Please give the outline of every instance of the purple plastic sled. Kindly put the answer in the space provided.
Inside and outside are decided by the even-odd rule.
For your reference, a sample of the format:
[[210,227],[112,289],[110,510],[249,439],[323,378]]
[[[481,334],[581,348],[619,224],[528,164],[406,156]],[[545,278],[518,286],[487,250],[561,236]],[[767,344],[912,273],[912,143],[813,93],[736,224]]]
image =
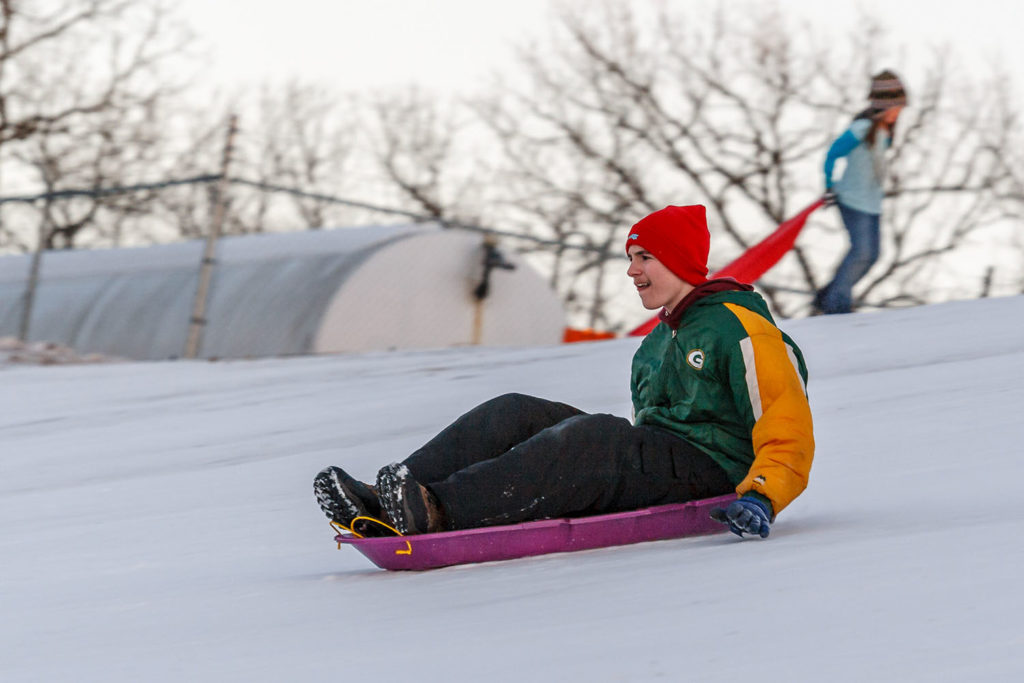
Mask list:
[[656,506],[633,511],[577,518],[564,518],[534,521],[517,524],[420,535],[374,538],[359,538],[341,533],[334,538],[338,543],[352,545],[379,567],[389,570],[421,570],[460,564],[504,560],[560,552],[566,552],[715,533],[727,531],[727,526],[710,519],[709,514],[712,508],[725,506],[736,498],[734,494],[684,503]]

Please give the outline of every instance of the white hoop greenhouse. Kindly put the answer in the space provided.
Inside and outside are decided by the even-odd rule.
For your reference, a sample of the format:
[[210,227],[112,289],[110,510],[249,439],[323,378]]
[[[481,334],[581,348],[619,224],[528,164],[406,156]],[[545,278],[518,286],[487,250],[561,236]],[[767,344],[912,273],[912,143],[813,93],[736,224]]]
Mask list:
[[[466,231],[417,226],[371,227],[229,237],[219,240],[198,355],[204,358],[238,358],[395,349],[421,349],[468,345],[541,345],[561,342],[565,321],[562,304],[543,279],[513,252],[497,253],[483,235]],[[146,361],[184,356],[205,243],[196,241],[179,244],[104,250],[49,251],[43,255],[27,338],[65,344],[80,352],[99,353]],[[19,335],[32,256],[0,256],[0,336]]]

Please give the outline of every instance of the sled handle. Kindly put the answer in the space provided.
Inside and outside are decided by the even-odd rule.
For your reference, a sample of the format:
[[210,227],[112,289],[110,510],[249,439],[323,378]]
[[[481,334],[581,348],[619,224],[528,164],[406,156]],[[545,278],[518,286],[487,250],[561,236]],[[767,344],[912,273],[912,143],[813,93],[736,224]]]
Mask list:
[[[378,519],[365,516],[358,516],[352,519],[352,526],[358,520],[367,520],[385,527],[396,534],[396,536],[403,537],[404,535],[392,526]],[[405,540],[406,548],[393,551],[397,555],[412,555],[412,547],[409,541]],[[353,535],[358,538],[365,538],[351,528],[347,528],[339,524],[336,525],[344,529]],[[340,541],[337,547],[341,547]],[[334,521],[331,526],[335,526]]]

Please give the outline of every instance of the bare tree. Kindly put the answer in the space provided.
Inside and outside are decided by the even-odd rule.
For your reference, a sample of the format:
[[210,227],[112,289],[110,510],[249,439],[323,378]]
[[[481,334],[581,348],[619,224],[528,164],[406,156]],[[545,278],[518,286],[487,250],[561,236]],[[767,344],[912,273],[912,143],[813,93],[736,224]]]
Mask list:
[[[169,165],[172,177],[200,177],[216,170],[218,141],[222,140],[230,112],[239,112],[238,142],[230,174],[229,197],[224,234],[240,234],[318,229],[365,222],[368,216],[379,216],[370,201],[358,201],[372,181],[365,170],[371,163],[360,143],[365,134],[358,119],[363,104],[354,96],[340,96],[318,85],[293,80],[280,87],[265,86],[254,96],[249,92],[220,97],[214,105],[185,112],[179,118],[187,123],[179,135],[184,144]],[[187,239],[202,236],[210,213],[211,189],[206,186],[185,186],[161,193],[161,222]]]
[[[237,198],[234,214],[240,232],[291,229],[318,229],[351,221],[355,213],[350,206],[330,201],[328,197],[344,197],[347,189],[355,185],[353,161],[357,152],[356,105],[352,96],[342,97],[330,92],[323,87],[293,80],[280,89],[265,87],[260,95],[258,106],[246,126],[241,145],[237,176],[262,185],[264,190],[247,192],[241,187],[234,188]],[[273,192],[271,187],[285,187],[299,190],[302,194]]]
[[[209,182],[184,183],[172,186],[155,193],[147,223],[136,230],[136,238],[143,242],[157,242],[181,239],[201,239],[208,233],[213,209],[217,196],[215,179],[220,170],[221,156],[235,103],[215,98],[208,106],[201,109],[180,105],[175,109],[173,117],[177,122],[176,135],[177,145],[166,150],[162,165],[166,177],[184,179],[209,177]],[[244,136],[244,129],[238,137]]]
[[[569,269],[567,300],[589,302],[577,308],[590,325],[608,325],[603,276],[610,258],[619,257],[622,228],[651,210],[672,203],[705,202],[717,224],[742,250],[759,236],[749,227],[755,211],[769,216],[773,224],[783,220],[799,184],[787,170],[821,145],[821,114],[811,109],[806,121],[789,111],[799,87],[815,73],[790,57],[785,41],[772,41],[772,30],[756,36],[761,43],[744,43],[721,13],[701,24],[662,20],[658,30],[643,29],[630,6],[606,4],[601,15],[563,14],[553,50],[534,47],[522,54],[530,79],[526,88],[502,94],[503,101],[484,110],[495,132],[511,155],[507,173],[519,184],[533,187],[521,193],[544,201],[527,203],[543,222],[544,207],[555,205],[555,225],[571,225],[582,234],[582,255],[563,261]],[[591,288],[588,295],[575,288],[584,282]],[[765,63],[766,54],[776,56],[775,63]],[[751,56],[743,60],[741,47]]]
[[472,147],[480,139],[475,131],[475,117],[459,102],[446,101],[430,93],[413,88],[405,91],[375,94],[370,100],[361,124],[369,143],[365,151],[385,201],[412,214],[428,219],[475,224],[485,220],[488,191],[486,152]]
[[[724,4],[712,11],[644,16],[630,3],[606,3],[600,12],[565,9],[551,42],[522,51],[527,80],[522,86],[508,85],[477,109],[500,142],[505,161],[503,183],[511,209],[556,240],[582,247],[556,261],[563,295],[589,323],[613,325],[602,275],[611,260],[619,258],[621,229],[649,211],[671,203],[706,203],[714,232],[712,268],[722,266],[816,198],[822,191],[820,168],[827,146],[864,102],[865,87],[880,55],[895,55],[878,23],[867,17],[851,31],[845,44],[813,38],[813,32],[794,25],[776,8]],[[1012,179],[1004,137],[1017,126],[1010,101],[995,101],[1001,89],[981,78],[980,100],[961,91],[964,80],[937,54],[921,82],[910,84],[912,102],[901,121],[890,166],[891,189],[885,215],[887,242],[882,261],[860,293],[863,304],[880,307],[952,298],[933,285],[938,275],[952,276],[944,258],[1005,213],[997,199]],[[761,287],[775,309],[783,315],[799,313],[846,248],[837,217],[822,211],[793,252]],[[989,105],[1001,105],[1002,117],[989,116]]]
[[[34,205],[27,203],[4,217],[0,229],[10,244],[26,248],[36,241],[27,226],[41,222],[49,231],[39,239],[45,248],[70,248],[82,242],[118,243],[123,224],[139,215],[145,196],[123,197],[86,191],[140,182],[156,162],[161,131],[158,113],[163,101],[178,90],[163,69],[189,42],[188,32],[174,22],[163,2],[144,0],[80,0],[31,4],[0,0],[0,193],[31,189],[44,196]],[[60,192],[76,190],[71,200],[61,197]],[[43,219],[31,220],[32,211],[43,214]]]

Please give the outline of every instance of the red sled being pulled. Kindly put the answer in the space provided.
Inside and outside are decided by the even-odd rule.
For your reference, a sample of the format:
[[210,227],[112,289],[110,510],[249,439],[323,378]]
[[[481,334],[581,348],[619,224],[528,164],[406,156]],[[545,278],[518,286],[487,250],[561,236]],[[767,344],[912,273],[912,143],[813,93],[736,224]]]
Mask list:
[[[518,524],[406,536],[394,535],[379,537],[362,537],[347,530],[334,537],[338,543],[352,546],[381,568],[388,570],[422,570],[462,564],[505,560],[554,553],[584,550],[725,532],[728,526],[710,519],[711,509],[726,506],[737,497],[733,494],[722,496],[683,503],[657,506],[632,511],[576,518],[563,518],[533,521]],[[384,526],[379,520],[361,519]]]

